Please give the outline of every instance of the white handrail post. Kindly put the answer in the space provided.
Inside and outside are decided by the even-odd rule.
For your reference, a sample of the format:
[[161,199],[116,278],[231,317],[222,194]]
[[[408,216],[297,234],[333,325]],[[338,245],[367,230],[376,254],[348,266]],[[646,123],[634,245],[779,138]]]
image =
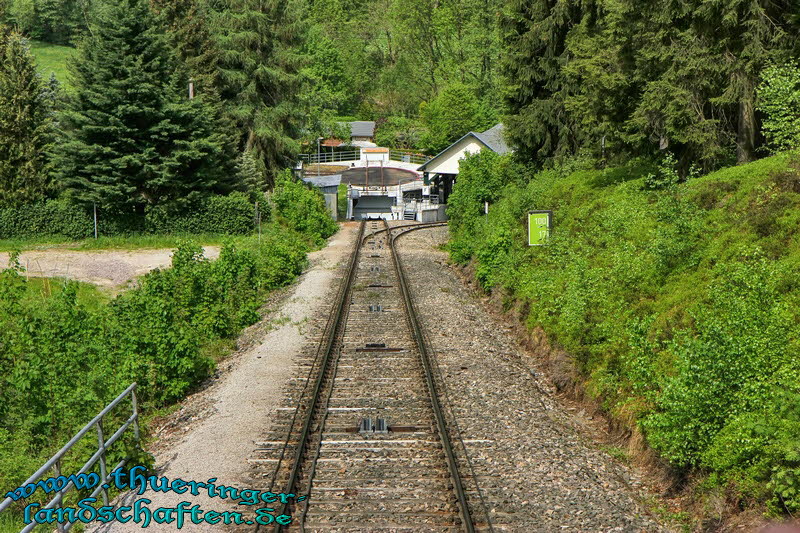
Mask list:
[[[61,460],[60,458],[56,460],[53,466],[53,470],[56,478],[61,477]],[[54,508],[58,509],[62,507],[63,499],[63,494],[62,490],[59,490],[56,497],[58,500],[58,502]],[[64,525],[61,521],[57,521],[57,529],[59,533],[65,532]]]
[[[106,454],[105,441],[102,428],[103,422],[103,417],[96,424],[98,443],[100,454],[99,462],[100,462],[101,482],[104,486],[107,480]],[[109,504],[108,490],[104,487],[102,491],[103,497],[104,505],[108,506]]]

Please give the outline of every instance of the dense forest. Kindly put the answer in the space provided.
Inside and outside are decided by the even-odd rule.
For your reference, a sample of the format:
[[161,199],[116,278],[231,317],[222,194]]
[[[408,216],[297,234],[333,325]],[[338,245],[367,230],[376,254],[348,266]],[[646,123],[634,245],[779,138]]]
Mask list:
[[[280,2],[155,0],[2,0],[0,15],[5,22],[2,83],[14,91],[25,116],[15,116],[13,105],[1,112],[5,170],[0,170],[1,204],[9,206],[63,194],[82,204],[93,202],[114,210],[188,201],[199,195],[268,188],[277,170],[288,166],[305,143],[334,131],[342,119],[377,120],[378,144],[437,152],[467,131],[484,129],[504,120],[520,160],[540,167],[572,157],[588,157],[606,164],[638,156],[657,157],[668,152],[676,157],[681,174],[749,161],[785,144],[781,133],[795,117],[781,115],[782,101],[795,79],[800,8],[790,0],[763,2],[747,0],[659,2],[487,2],[480,0],[333,0]],[[67,79],[39,79],[23,39],[77,47]],[[141,132],[163,127],[156,136],[121,130],[110,118],[124,122],[134,116],[142,121]],[[190,103],[185,95],[191,78],[197,98]],[[115,167],[120,158],[126,159],[124,172]],[[115,104],[128,98],[124,111]]]
[[[729,508],[764,508],[775,514],[800,512],[800,372],[797,368],[797,297],[800,116],[800,3],[792,0],[13,0],[0,0],[0,239],[51,233],[79,239],[91,235],[91,210],[99,211],[105,231],[113,233],[162,232],[201,226],[197,213],[240,213],[238,222],[220,221],[225,233],[247,233],[253,205],[273,193],[279,234],[304,251],[335,230],[322,214],[321,201],[293,182],[285,170],[321,136],[338,136],[343,120],[375,120],[377,144],[435,154],[469,131],[504,123],[513,156],[477,155],[464,162],[449,207],[452,259],[473,269],[480,286],[570,354],[581,386],[612,418],[652,449],[680,487],[705,498],[695,511],[708,516],[718,499]],[[206,274],[235,289],[231,295],[187,291],[180,305],[193,310],[204,296],[214,301],[225,330],[207,333],[208,341],[228,337],[252,320],[258,291],[285,283],[304,262],[276,239],[268,242],[279,259],[268,259],[266,252],[232,250],[226,259],[241,279],[198,260],[188,247],[173,274],[153,274],[141,288],[98,313],[79,309],[104,331],[144,328],[147,290],[166,302],[170,288]],[[55,317],[53,338],[76,324],[68,293],[45,312],[26,302],[18,274],[10,268],[0,280],[0,317],[5,323],[0,342],[18,335],[46,347],[52,341],[26,331],[18,316]],[[48,425],[53,408],[42,402],[33,418],[21,419],[22,404],[7,402],[0,414],[0,443],[13,441],[4,427],[17,423],[29,433],[13,436],[20,449],[39,447],[45,435],[62,437],[69,430]],[[210,370],[208,360],[199,356],[201,335],[165,370],[173,390],[149,401],[159,406],[180,396]],[[533,250],[522,245],[526,211],[554,208],[557,223],[551,246]],[[66,76],[42,75],[32,46],[69,50]],[[154,380],[129,355],[139,349],[155,362],[153,346],[138,346],[130,333],[114,351],[131,366],[125,377]],[[18,481],[34,462],[0,454],[0,473]],[[98,341],[85,347],[103,380],[111,360]],[[0,384],[0,398],[36,385],[14,378]],[[268,282],[253,282],[273,265],[282,260],[287,274]],[[210,318],[202,313],[189,321],[188,336],[194,336]],[[0,359],[8,376],[13,362],[3,353]],[[111,394],[110,387],[91,393],[99,400]],[[231,311],[243,301],[243,316]]]

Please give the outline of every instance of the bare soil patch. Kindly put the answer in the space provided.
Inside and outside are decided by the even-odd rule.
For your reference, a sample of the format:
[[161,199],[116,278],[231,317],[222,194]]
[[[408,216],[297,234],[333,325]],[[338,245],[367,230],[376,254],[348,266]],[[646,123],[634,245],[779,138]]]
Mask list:
[[[64,278],[91,283],[113,291],[121,289],[134,279],[156,268],[170,267],[173,249],[136,250],[129,251],[111,250],[81,251],[57,249],[22,252],[19,259],[21,266],[25,268],[28,275],[35,277]],[[211,259],[217,259],[221,250],[218,246],[206,246],[204,250],[205,256]],[[0,253],[0,267],[4,267],[8,264],[10,253]]]

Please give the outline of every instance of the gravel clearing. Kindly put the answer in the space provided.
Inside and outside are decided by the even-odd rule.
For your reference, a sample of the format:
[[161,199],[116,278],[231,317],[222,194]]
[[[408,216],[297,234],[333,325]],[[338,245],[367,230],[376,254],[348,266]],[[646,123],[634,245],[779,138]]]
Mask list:
[[[29,275],[35,277],[64,278],[91,283],[112,290],[121,289],[132,280],[156,268],[170,267],[173,249],[160,249],[125,251],[110,250],[104,251],[78,251],[53,249],[22,252],[20,256],[20,263],[26,270]],[[205,256],[210,259],[217,259],[221,249],[217,246],[208,246],[203,248]],[[0,253],[0,268],[5,268],[9,260],[9,253]]]
[[509,326],[492,317],[473,294],[447,265],[447,255],[437,247],[447,241],[447,227],[413,232],[397,241],[402,260],[410,279],[416,306],[437,359],[449,409],[450,427],[458,426],[463,445],[454,430],[462,475],[475,475],[467,483],[473,513],[485,517],[487,507],[494,531],[537,532],[562,531],[606,532],[611,531],[640,532],[666,531],[640,502],[644,489],[641,479],[632,471],[603,452],[578,429],[582,424],[554,396],[554,389],[535,367],[535,360],[521,349]]
[[[327,247],[310,255],[311,268],[295,283],[266,306],[277,309],[245,332],[239,340],[239,351],[219,365],[217,374],[202,389],[182,402],[180,409],[168,416],[155,430],[156,441],[149,449],[155,456],[159,476],[204,482],[216,477],[216,484],[244,488],[261,488],[251,486],[247,460],[260,436],[267,432],[282,397],[282,388],[292,375],[295,360],[310,334],[306,324],[332,296],[338,285],[337,275],[340,263],[349,257],[357,231],[357,224],[347,224],[330,240]],[[205,511],[235,510],[253,516],[249,508],[201,493],[197,496],[147,491],[144,495],[126,494],[119,497],[114,505],[130,505],[133,500],[143,497],[152,501],[147,505],[151,510],[159,507],[173,507],[183,500],[198,505]],[[139,524],[113,522],[106,525],[96,525],[89,531],[116,532],[141,531]],[[231,531],[232,527],[221,524],[185,525],[180,531]],[[175,525],[151,523],[147,531],[176,531]]]

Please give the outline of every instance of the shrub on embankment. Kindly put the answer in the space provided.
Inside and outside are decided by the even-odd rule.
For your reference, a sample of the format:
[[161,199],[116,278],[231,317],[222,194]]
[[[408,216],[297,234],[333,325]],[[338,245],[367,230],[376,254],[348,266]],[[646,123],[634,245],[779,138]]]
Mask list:
[[[243,193],[233,193],[226,196],[209,196],[177,212],[161,205],[148,208],[143,216],[125,215],[98,210],[98,231],[101,236],[114,236],[134,234],[206,234],[243,235],[253,232],[255,227],[255,205]],[[73,239],[84,239],[94,236],[94,215],[92,210],[70,203],[64,199],[55,199],[20,207],[0,209],[0,239],[22,239],[34,237],[63,237]],[[268,214],[262,201],[262,220],[267,220]]]
[[[180,399],[214,371],[215,359],[242,328],[257,321],[266,292],[291,282],[304,268],[307,252],[319,239],[331,235],[337,226],[326,228],[326,233],[302,233],[277,223],[265,225],[260,239],[254,236],[234,239],[223,245],[219,259],[211,261],[203,257],[200,246],[187,241],[174,253],[171,268],[154,270],[141,278],[134,287],[104,305],[89,305],[77,296],[77,284],[67,281],[64,288],[48,298],[29,298],[29,283],[17,263],[0,272],[0,486],[12,491],[102,408],[133,381],[139,383],[138,396],[143,413],[151,413]],[[91,454],[92,436],[85,438],[61,471],[73,474]],[[109,464],[115,464],[126,450],[126,444],[112,449]],[[305,189],[296,195],[301,198],[319,196],[316,191]],[[112,417],[107,418],[108,429],[118,427]]]
[[292,229],[315,238],[318,244],[336,231],[337,225],[327,210],[323,197],[317,190],[313,189],[301,182],[291,179],[291,174],[287,172],[278,178],[272,198],[275,207],[275,216],[277,221]]
[[[776,513],[800,511],[800,284],[800,161],[795,157],[780,155],[672,185],[663,183],[653,191],[654,176],[669,176],[671,170],[634,162],[620,168],[562,173],[551,170],[533,174],[491,154],[467,159],[450,200],[451,258],[460,263],[474,262],[476,278],[485,290],[502,292],[505,304],[522,310],[528,328],[540,328],[571,355],[587,389],[616,418],[643,433],[649,445],[680,472],[697,476],[709,492],[723,490],[738,502],[766,504]],[[526,247],[526,212],[533,209],[554,209],[554,230],[548,247]],[[493,201],[488,218],[481,213],[484,200]]]

